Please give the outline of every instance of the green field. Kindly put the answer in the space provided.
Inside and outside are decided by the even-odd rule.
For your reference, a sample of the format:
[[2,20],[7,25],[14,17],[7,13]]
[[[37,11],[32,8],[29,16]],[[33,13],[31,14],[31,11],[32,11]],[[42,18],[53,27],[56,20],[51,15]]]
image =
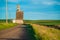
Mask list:
[[6,29],[11,28],[17,25],[18,24],[11,23],[5,24],[7,23],[0,23],[0,31]]
[[4,19],[3,21],[1,18],[0,23],[0,31],[6,29],[11,28],[17,25],[17,24],[12,23],[12,21],[10,20],[8,20],[8,24],[6,24],[6,20]]
[[[24,23],[30,23],[43,25],[60,25],[60,20],[24,20]],[[1,19],[0,18],[0,23],[5,23],[6,20],[4,19],[5,20]],[[11,23],[12,23],[12,19],[9,19],[8,22]]]
[[[0,23],[5,23],[7,21],[4,19],[0,19]],[[8,19],[8,22],[11,23],[12,23],[12,19]]]
[[[28,24],[32,25],[32,27],[34,30],[36,39],[39,40],[60,40],[60,29],[56,28],[58,29],[50,27],[44,25],[60,25],[60,20],[24,20],[24,23],[28,23]],[[7,25],[5,24],[5,20],[0,20],[0,30],[2,30],[6,29],[11,28],[17,25],[18,24],[14,24],[10,21],[12,20],[9,20],[9,24]]]
[[31,23],[35,24],[46,25],[60,25],[60,20],[24,20],[25,23]]
[[[60,20],[26,20],[23,22],[28,23],[30,23],[32,26],[36,34],[35,35],[37,39],[38,40],[60,40],[60,29],[57,28],[60,28],[60,27],[56,26],[56,28],[54,25],[60,25]],[[50,27],[52,26],[49,27],[44,25],[53,25],[55,27]]]

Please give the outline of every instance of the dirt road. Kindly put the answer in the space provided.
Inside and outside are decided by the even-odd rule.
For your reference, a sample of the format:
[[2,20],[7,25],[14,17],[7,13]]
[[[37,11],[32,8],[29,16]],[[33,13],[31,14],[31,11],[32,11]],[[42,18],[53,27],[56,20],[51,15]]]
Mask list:
[[13,28],[5,30],[0,31],[0,40],[36,40],[35,35],[34,37],[35,34],[31,25],[27,24],[25,25],[19,25]]

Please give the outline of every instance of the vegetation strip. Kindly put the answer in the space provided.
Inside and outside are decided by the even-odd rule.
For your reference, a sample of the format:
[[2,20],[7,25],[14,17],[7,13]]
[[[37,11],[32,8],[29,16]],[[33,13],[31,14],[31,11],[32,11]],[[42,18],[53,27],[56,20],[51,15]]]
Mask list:
[[11,28],[17,25],[18,24],[11,23],[5,24],[7,23],[0,23],[0,31],[6,29]]
[[60,40],[60,30],[53,28],[48,27],[36,24],[31,24],[36,34],[36,36],[38,39],[39,40]]

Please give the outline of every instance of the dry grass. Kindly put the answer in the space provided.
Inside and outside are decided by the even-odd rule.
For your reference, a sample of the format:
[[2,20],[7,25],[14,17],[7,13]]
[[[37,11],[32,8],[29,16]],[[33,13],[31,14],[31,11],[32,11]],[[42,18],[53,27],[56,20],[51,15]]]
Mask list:
[[48,27],[40,25],[34,24],[30,24],[32,25],[34,30],[35,30],[36,36],[42,40],[60,40],[60,30]]

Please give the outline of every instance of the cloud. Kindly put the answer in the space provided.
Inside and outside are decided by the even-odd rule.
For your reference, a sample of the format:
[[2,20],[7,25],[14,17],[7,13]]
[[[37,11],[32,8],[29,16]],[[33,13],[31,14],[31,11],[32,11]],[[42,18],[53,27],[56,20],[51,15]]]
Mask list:
[[8,0],[8,2],[15,3],[24,2],[22,3],[26,2],[30,2],[30,4],[40,5],[38,4],[47,5],[60,5],[60,2],[51,0]]
[[31,0],[31,3],[34,4],[40,4],[41,2],[41,0]]
[[52,2],[44,1],[46,2],[42,2],[42,4],[49,5],[60,5],[60,2],[54,1],[50,1]]
[[39,5],[39,4],[46,5],[60,5],[60,1],[59,3],[57,0],[56,1],[50,0],[32,0],[32,2],[31,0],[32,4]]
[[21,1],[22,0],[8,0],[8,2],[10,2],[17,3]]
[[56,4],[59,5],[60,5],[60,1],[59,3]]
[[56,3],[54,2],[42,2],[42,4],[48,5],[52,5]]

